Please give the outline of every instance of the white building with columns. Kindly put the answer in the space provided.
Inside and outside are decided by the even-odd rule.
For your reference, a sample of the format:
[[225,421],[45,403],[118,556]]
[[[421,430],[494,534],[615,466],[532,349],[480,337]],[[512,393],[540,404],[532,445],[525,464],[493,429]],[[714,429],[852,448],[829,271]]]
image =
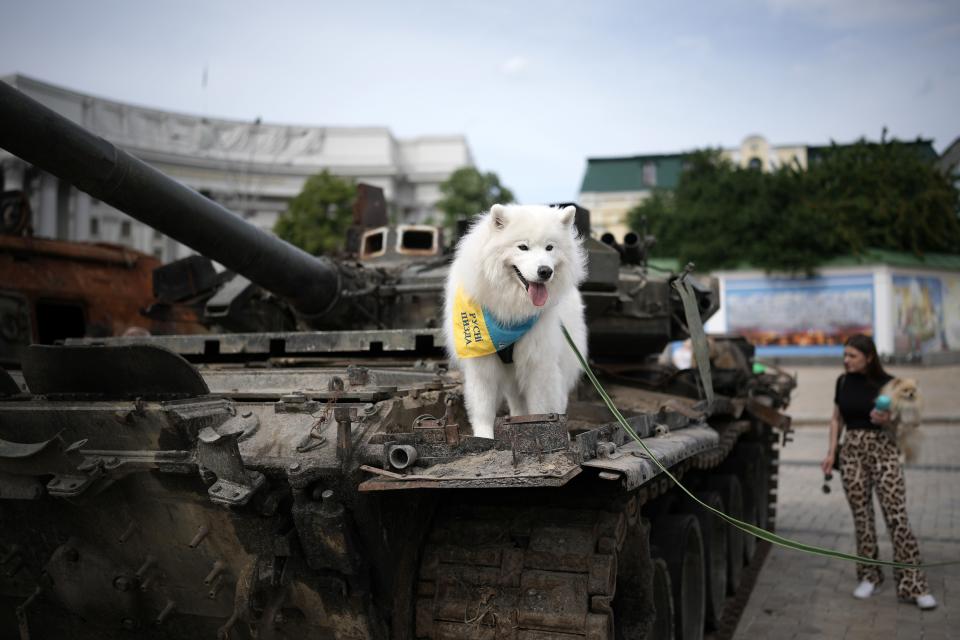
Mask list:
[[[439,185],[457,168],[474,165],[468,143],[463,135],[432,135],[398,140],[387,127],[336,127],[289,125],[210,118],[153,109],[87,95],[18,74],[0,78],[29,96],[165,173],[220,203],[268,232],[291,198],[298,194],[307,178],[322,171],[383,188],[391,212],[401,221],[417,222],[440,217],[434,206],[440,198]],[[169,261],[185,256],[189,250],[150,228],[35,167],[0,149],[0,184],[3,190],[24,190],[32,201],[34,235],[58,239],[111,242],[126,245]]]

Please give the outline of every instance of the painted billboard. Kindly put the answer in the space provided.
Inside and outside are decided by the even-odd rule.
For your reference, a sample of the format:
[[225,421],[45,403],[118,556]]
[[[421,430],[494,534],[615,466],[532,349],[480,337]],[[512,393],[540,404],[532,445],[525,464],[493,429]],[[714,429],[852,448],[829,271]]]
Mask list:
[[960,350],[960,275],[951,275],[942,278],[944,289],[944,314],[945,336],[947,348],[951,350]]
[[947,346],[944,316],[943,289],[940,277],[895,275],[892,280],[893,288],[895,317],[894,340],[894,351],[899,354],[927,353],[944,350]]
[[744,335],[756,345],[760,354],[837,354],[842,352],[842,346],[847,337],[856,333],[872,334],[874,325],[873,273],[804,278],[772,278],[730,279],[725,282],[725,309],[728,331]]

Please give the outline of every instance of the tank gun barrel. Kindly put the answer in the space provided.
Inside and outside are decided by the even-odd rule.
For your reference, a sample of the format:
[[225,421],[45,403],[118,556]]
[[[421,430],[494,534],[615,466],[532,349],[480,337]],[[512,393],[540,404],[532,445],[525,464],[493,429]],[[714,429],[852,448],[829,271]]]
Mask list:
[[220,263],[287,301],[300,313],[307,316],[322,314],[337,301],[341,284],[339,270],[330,259],[313,256],[246,222],[230,211],[34,100],[8,84],[0,82],[0,146],[24,160],[71,183],[83,191]]
[[602,234],[600,239],[602,243],[612,248],[618,252],[622,256],[623,251],[623,247],[616,240],[614,234],[609,232],[606,232]]
[[623,254],[624,262],[628,264],[638,264],[642,262],[644,247],[638,234],[632,231],[625,234],[623,244]]

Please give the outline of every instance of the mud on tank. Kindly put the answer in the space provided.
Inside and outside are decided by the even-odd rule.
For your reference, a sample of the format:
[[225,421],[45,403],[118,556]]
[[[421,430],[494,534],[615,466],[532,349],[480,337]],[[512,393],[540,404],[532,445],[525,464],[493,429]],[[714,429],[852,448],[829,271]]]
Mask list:
[[[447,262],[441,253],[372,255],[402,240],[402,231],[378,222],[375,203],[359,210],[351,260],[317,259],[247,225],[231,213],[0,83],[0,116],[18,129],[0,131],[0,146],[224,264],[238,275],[204,303],[219,326],[256,319],[256,332],[73,340],[63,345],[29,347],[16,371],[0,372],[0,635],[34,638],[573,638],[700,638],[707,630],[728,630],[750,585],[743,572],[763,560],[753,541],[694,508],[615,423],[594,393],[582,386],[566,414],[502,417],[492,439],[473,437],[465,417],[457,373],[446,370],[433,317]],[[687,322],[672,282],[680,276],[654,277],[641,262],[586,236],[591,273],[584,287],[595,367],[630,424],[659,458],[706,502],[747,521],[774,528],[777,448],[787,440],[791,421],[784,413],[794,380],[776,371],[752,373],[753,347],[737,337],[715,341],[714,402],[701,400],[699,373],[656,363],[655,355],[670,341],[687,337]],[[707,281],[694,290],[701,318],[716,310],[716,287]]]

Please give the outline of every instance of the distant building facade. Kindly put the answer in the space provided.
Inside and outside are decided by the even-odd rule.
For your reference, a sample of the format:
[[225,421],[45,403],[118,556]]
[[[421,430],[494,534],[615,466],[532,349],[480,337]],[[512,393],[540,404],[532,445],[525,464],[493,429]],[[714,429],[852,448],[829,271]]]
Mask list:
[[[208,118],[146,108],[90,96],[17,74],[0,78],[40,102],[188,186],[211,198],[257,226],[270,231],[290,199],[298,194],[307,178],[327,169],[331,174],[382,187],[391,211],[400,220],[413,223],[440,217],[434,206],[440,198],[439,186],[457,168],[474,165],[467,141],[463,135],[439,135],[397,140],[386,127],[330,127],[272,124]],[[0,185],[4,190],[23,189],[32,200],[34,235],[61,239],[111,242],[129,246],[170,262],[191,252],[158,232],[0,149]]]
[[[673,153],[604,158],[588,158],[586,170],[579,194],[579,202],[591,211],[591,226],[597,233],[612,232],[619,240],[628,230],[626,217],[629,211],[648,197],[657,189],[671,190],[676,188],[684,166],[686,153]],[[721,155],[739,167],[770,171],[789,165],[804,169],[830,152],[831,146],[791,145],[771,145],[763,136],[751,135],[744,139],[739,147],[721,150]],[[913,144],[932,162],[937,156],[931,140],[918,140]]]

